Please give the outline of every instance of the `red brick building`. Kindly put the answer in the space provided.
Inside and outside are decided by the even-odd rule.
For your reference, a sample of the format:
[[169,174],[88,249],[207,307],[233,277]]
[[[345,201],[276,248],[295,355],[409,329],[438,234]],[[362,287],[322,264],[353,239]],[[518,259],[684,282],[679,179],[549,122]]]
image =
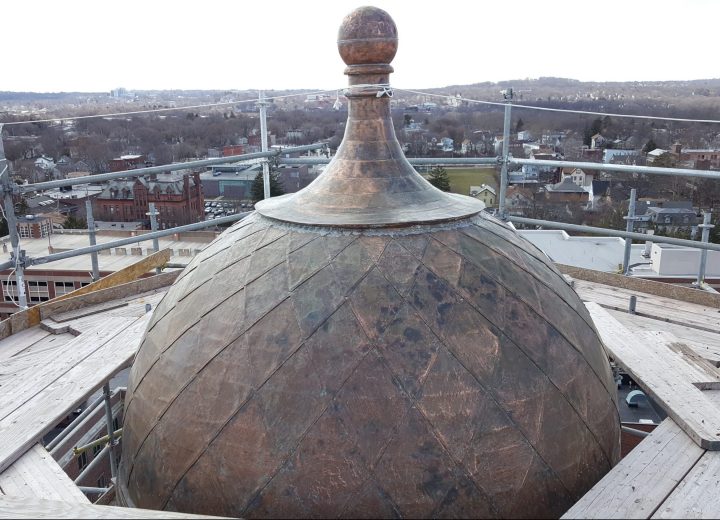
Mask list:
[[111,181],[95,200],[95,218],[99,220],[125,222],[149,222],[148,211],[149,203],[154,203],[159,214],[158,219],[159,228],[163,229],[198,222],[204,220],[204,198],[199,173],[187,173],[173,172],[168,174],[160,174],[147,178],[139,178],[132,180]]
[[223,147],[222,152],[222,156],[225,157],[237,155],[240,155],[244,153],[244,145],[229,145]]
[[111,172],[124,171],[132,169],[141,168],[146,166],[146,157],[143,155],[124,155],[120,157],[110,160],[109,167]]
[[30,215],[17,218],[17,225],[18,233],[21,238],[43,238],[52,233],[52,221],[49,217]]

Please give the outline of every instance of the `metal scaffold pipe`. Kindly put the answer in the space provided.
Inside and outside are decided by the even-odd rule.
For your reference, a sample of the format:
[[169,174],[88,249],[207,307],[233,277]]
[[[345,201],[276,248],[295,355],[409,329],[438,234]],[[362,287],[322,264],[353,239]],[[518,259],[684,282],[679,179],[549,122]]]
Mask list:
[[[86,218],[87,222],[90,247],[96,245],[96,231],[94,217],[92,207],[92,202],[88,199],[86,202]],[[92,277],[93,281],[97,281],[100,277],[98,256],[97,252],[91,253]]]
[[[628,212],[626,219],[626,232],[633,232],[634,228],[636,202],[637,190],[632,187],[630,196]],[[630,270],[629,264],[631,251],[632,239],[626,237],[625,242],[623,265],[623,274],[628,275]]]
[[[146,213],[150,218],[151,231],[154,232],[158,231],[158,222],[157,217],[160,213],[156,211],[155,203],[151,202],[149,204],[149,212]],[[159,239],[156,237],[152,239],[154,252],[159,252]],[[162,268],[158,267],[156,269],[156,274],[160,274]]]
[[504,112],[503,138],[502,149],[500,183],[500,190],[498,202],[498,210],[500,218],[504,219],[506,215],[505,208],[505,200],[508,181],[508,166],[510,158],[509,153],[510,129],[511,119],[512,95],[512,89],[507,89],[504,93],[506,99],[505,103]]
[[[264,90],[260,90],[259,95],[259,102],[258,102],[260,121],[261,143],[261,149],[264,153],[268,150],[267,129],[267,106],[268,104],[265,98]],[[262,162],[263,180],[263,185],[264,199],[270,198],[271,194],[270,186],[269,167],[268,161],[266,160]]]
[[[634,232],[630,233],[625,231],[581,225],[570,224],[545,220],[541,220],[515,216],[508,216],[507,218],[510,222],[527,225],[544,227],[554,229],[561,229],[569,231],[634,239],[642,241],[646,241],[651,236],[646,234]],[[710,243],[704,243],[691,240],[669,237],[653,235],[652,241],[658,243],[665,243],[693,248],[720,251],[720,244]]]
[[651,167],[645,166],[626,165],[586,162],[551,160],[545,160],[514,158],[510,158],[508,163],[518,165],[532,165],[545,166],[559,168],[570,167],[579,168],[585,170],[601,170],[609,172],[620,172],[659,175],[666,175],[673,176],[675,175],[720,180],[720,172],[678,168]]
[[[135,236],[73,250],[56,253],[42,257],[30,258],[25,262],[29,265],[38,265],[99,251],[136,243],[166,236],[181,232],[197,230],[221,224],[231,223],[241,219],[250,214],[250,211],[218,218],[210,221],[205,221],[153,232],[141,234]],[[0,269],[6,269],[10,266],[6,263],[0,265]]]
[[[701,241],[705,244],[709,242],[709,238],[710,230],[715,227],[711,222],[712,212],[707,210],[704,214],[703,223],[699,226],[702,230]],[[700,260],[696,284],[698,287],[702,288],[705,280],[707,261],[707,250],[702,248],[700,255]]]
[[[2,139],[2,124],[0,124],[0,185],[3,191],[3,196],[4,216],[7,222],[12,249],[12,255],[11,266],[15,268],[15,275],[16,283],[15,292],[12,297],[17,297],[19,307],[22,309],[27,309],[27,298],[25,289],[24,274],[25,261],[24,251],[20,250],[19,236],[17,225],[17,220],[15,215],[13,195],[13,183],[10,176],[9,165],[5,157],[4,146]],[[6,290],[8,294],[12,294],[9,284]]]

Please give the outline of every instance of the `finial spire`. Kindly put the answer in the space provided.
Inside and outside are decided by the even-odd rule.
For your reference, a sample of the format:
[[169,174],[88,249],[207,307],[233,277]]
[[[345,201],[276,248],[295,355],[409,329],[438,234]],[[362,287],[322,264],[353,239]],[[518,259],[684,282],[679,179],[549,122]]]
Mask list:
[[307,187],[296,193],[264,200],[256,204],[256,210],[263,216],[291,223],[337,227],[391,227],[456,220],[476,214],[484,208],[483,203],[470,197],[442,192],[430,184],[408,163],[396,138],[390,113],[389,74],[393,72],[391,63],[398,49],[397,29],[390,15],[381,9],[367,6],[358,8],[344,18],[338,33],[338,49],[346,67],[350,87],[345,94],[349,102],[349,112],[344,138],[334,158],[321,175]]

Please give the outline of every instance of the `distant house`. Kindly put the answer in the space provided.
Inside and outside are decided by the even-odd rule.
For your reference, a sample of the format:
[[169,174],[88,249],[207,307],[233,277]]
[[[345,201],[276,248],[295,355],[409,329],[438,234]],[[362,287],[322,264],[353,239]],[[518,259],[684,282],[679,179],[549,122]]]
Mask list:
[[487,207],[495,205],[497,197],[495,188],[485,184],[478,186],[470,186],[470,196],[478,199],[483,201]]
[[439,147],[441,147],[442,151],[447,152],[452,152],[454,149],[454,140],[448,137],[443,137],[438,144]]
[[222,157],[228,157],[236,155],[242,155],[244,152],[244,145],[229,145],[222,148]]
[[663,149],[657,148],[647,153],[647,160],[648,164],[652,164],[655,162],[662,156],[669,153],[669,151]]
[[533,191],[529,189],[516,186],[509,186],[506,191],[505,201],[507,210],[511,213],[522,215],[524,210],[532,208],[534,201]]
[[581,150],[580,160],[587,162],[602,162],[603,156],[603,149],[599,148],[591,148],[583,147]]
[[698,224],[698,218],[696,213],[693,209],[675,208],[650,207],[647,212],[650,217],[650,221],[659,226],[666,228],[673,228],[675,229],[684,228],[688,229]]
[[607,164],[620,162],[625,163],[627,161],[619,161],[619,159],[624,159],[628,157],[633,158],[633,159],[641,155],[641,152],[637,150],[630,150],[610,148],[607,148],[603,150],[602,162]]
[[589,199],[589,191],[575,184],[570,176],[564,178],[561,182],[547,187],[545,195],[547,200],[550,202],[587,202]]
[[35,167],[44,170],[52,170],[56,166],[53,159],[44,155],[35,160]]
[[300,141],[304,139],[304,132],[301,130],[294,129],[292,130],[288,130],[286,134],[286,139],[290,142],[296,142]]
[[699,223],[699,218],[696,210],[690,201],[641,200],[636,202],[636,208],[635,213],[640,219],[636,226],[642,228],[652,224],[661,230],[670,231],[676,231],[680,229],[690,229]]
[[599,132],[591,137],[591,142],[590,146],[592,149],[596,149],[601,148],[607,143],[607,139],[603,137]]
[[529,131],[525,130],[517,132],[517,140],[520,141],[528,141],[532,140],[532,135]]
[[474,147],[472,142],[468,139],[464,139],[461,144],[461,152],[464,156],[473,151],[474,151]]
[[563,168],[561,172],[561,182],[567,178],[571,179],[573,183],[580,187],[586,187],[591,186],[595,175],[586,172],[579,168],[569,167],[567,168]]
[[127,155],[123,155],[117,158],[110,160],[109,164],[109,168],[111,172],[123,171],[145,167],[146,156],[139,154],[129,154]]
[[541,143],[550,146],[560,146],[564,140],[566,136],[564,132],[557,131],[555,132],[551,132],[541,135]]
[[604,197],[609,196],[611,185],[610,181],[604,180],[596,180],[592,179],[592,191],[595,197]]
[[720,149],[682,149],[682,146],[678,142],[672,146],[671,151],[672,154],[679,157],[679,159],[689,164],[692,168],[699,169],[720,169]]

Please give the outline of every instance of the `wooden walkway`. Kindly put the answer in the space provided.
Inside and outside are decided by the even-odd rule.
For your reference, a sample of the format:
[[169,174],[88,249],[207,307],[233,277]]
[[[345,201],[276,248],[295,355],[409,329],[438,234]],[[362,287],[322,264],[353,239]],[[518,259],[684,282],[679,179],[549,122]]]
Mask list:
[[[584,299],[612,359],[632,375],[644,390],[667,410],[669,417],[565,514],[564,518],[720,518],[720,339],[720,314],[718,308],[576,279],[575,288]],[[187,515],[95,505],[90,503],[39,443],[45,434],[117,372],[130,365],[152,312],[146,312],[146,303],[154,309],[172,280],[133,282],[136,286],[108,290],[106,295],[94,293],[45,306],[39,314],[39,324],[25,328],[18,326],[15,333],[0,340],[0,518],[183,518]],[[631,294],[637,296],[637,314],[631,316],[626,311]]]
[[[146,311],[146,304],[155,309],[168,287],[156,288],[158,281],[140,281],[129,289],[125,286],[108,291],[104,300],[96,293],[67,300],[61,305],[55,303],[56,312],[45,312],[40,324],[27,328],[0,340],[0,488],[0,518],[193,518],[189,515],[93,505],[39,443],[44,435],[118,372],[130,366],[152,313]],[[144,285],[152,290],[139,293]],[[128,293],[135,293],[122,297],[112,297]]]
[[[574,280],[575,289],[585,301],[610,356],[633,377],[635,381],[665,409],[669,417],[566,513],[562,518],[720,518],[720,390],[720,313],[717,308],[695,304],[579,280]],[[638,315],[630,315],[626,311],[630,295],[636,295]]]

